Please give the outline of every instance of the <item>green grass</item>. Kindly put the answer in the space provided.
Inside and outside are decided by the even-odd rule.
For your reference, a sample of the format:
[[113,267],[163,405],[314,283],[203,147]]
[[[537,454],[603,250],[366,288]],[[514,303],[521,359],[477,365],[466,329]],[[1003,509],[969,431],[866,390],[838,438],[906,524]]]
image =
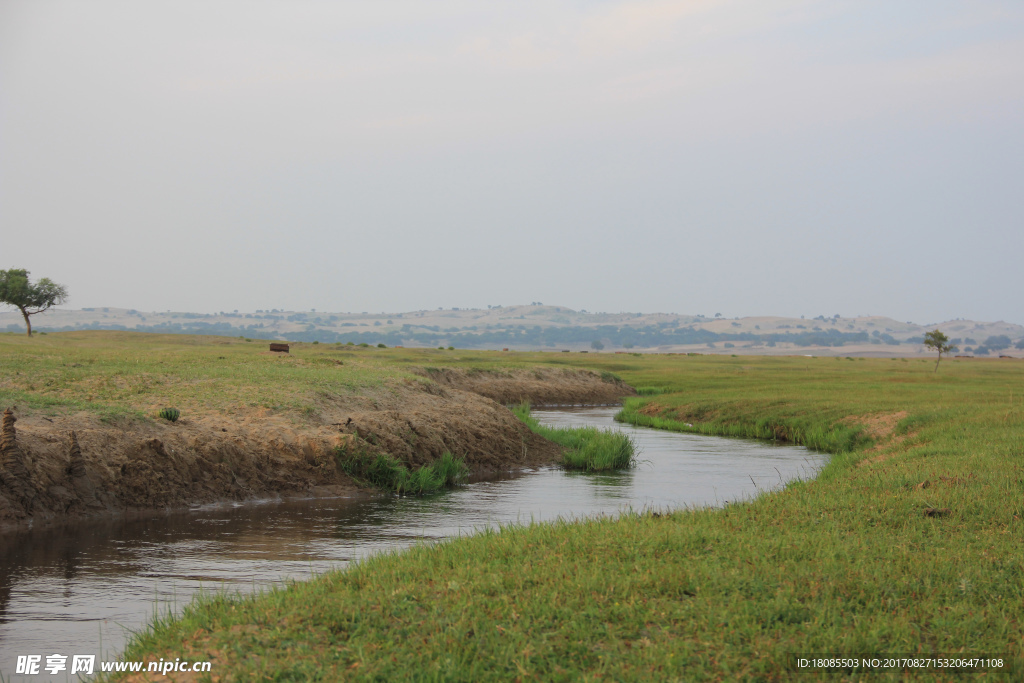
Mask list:
[[564,447],[563,464],[567,469],[581,470],[589,472],[619,470],[636,466],[635,444],[627,434],[590,427],[553,427],[542,425],[532,416],[529,403],[522,403],[512,409],[514,414],[535,433]]
[[[816,478],[722,508],[507,528],[366,559],[347,570],[248,597],[213,596],[189,606],[180,618],[163,618],[133,638],[124,657],[215,658],[215,674],[229,680],[792,680],[792,653],[1004,655],[1019,668],[991,680],[1020,680],[1024,658],[1024,361],[948,359],[933,374],[931,359],[841,361],[815,358],[519,353],[505,360],[501,353],[296,345],[289,360],[260,355],[260,345],[236,340],[76,334],[33,338],[0,334],[0,398],[31,410],[103,409],[126,415],[174,404],[191,416],[200,408],[271,402],[299,421],[301,405],[314,405],[319,391],[385,390],[391,379],[421,381],[410,369],[427,365],[486,370],[544,365],[612,372],[633,386],[666,389],[631,401],[623,415],[643,416],[657,426],[713,434],[763,436],[816,446],[835,454]],[[933,671],[909,675],[916,680],[978,679]],[[903,680],[900,672],[870,676],[872,680]],[[925,516],[928,508],[949,509],[947,517]]]
[[171,422],[175,422],[179,419],[180,415],[180,411],[174,408],[167,407],[169,408],[162,408],[158,413],[158,417],[167,420]]
[[619,421],[670,431],[759,439],[797,443],[816,450],[837,454],[848,453],[868,444],[870,440],[860,426],[844,424],[822,424],[811,417],[772,415],[762,415],[751,421],[720,420],[712,419],[690,424],[682,420],[644,414],[639,411],[649,402],[642,398],[626,400],[623,408],[614,418]]
[[340,448],[336,453],[340,469],[359,483],[401,495],[420,495],[432,493],[461,484],[468,478],[469,470],[464,461],[446,452],[435,462],[412,470],[390,455],[365,451],[348,452]]
[[387,350],[291,343],[291,354],[269,354],[266,343],[249,343],[240,338],[145,334],[125,332],[75,332],[29,337],[0,333],[0,405],[17,405],[20,411],[48,414],[79,411],[122,413],[155,418],[162,407],[175,406],[187,417],[209,412],[233,413],[267,409],[303,420],[312,416],[305,408],[337,396],[386,388],[390,382],[418,378],[389,360]]
[[[225,670],[237,680],[259,679],[634,680],[790,680],[792,653],[878,654],[998,654],[1023,667],[1024,561],[1021,551],[1024,504],[1024,363],[952,362],[933,374],[927,364],[871,360],[841,364],[827,359],[690,356],[628,358],[591,355],[585,366],[613,371],[635,386],[667,386],[674,390],[630,404],[633,411],[710,433],[767,433],[798,442],[814,438],[839,450],[817,478],[719,510],[697,510],[510,528],[369,559],[348,570],[249,598],[216,598],[137,637],[127,655],[223,652]],[[903,412],[891,434],[869,438],[865,422]],[[913,674],[915,680],[950,680],[955,675],[933,671]],[[927,507],[951,509],[948,517],[925,517]],[[871,680],[902,680],[904,672],[889,672]],[[992,680],[1017,680],[1020,672],[992,676]]]
[[670,389],[663,387],[653,387],[647,386],[645,387],[636,387],[636,391],[639,396],[653,396],[668,393]]

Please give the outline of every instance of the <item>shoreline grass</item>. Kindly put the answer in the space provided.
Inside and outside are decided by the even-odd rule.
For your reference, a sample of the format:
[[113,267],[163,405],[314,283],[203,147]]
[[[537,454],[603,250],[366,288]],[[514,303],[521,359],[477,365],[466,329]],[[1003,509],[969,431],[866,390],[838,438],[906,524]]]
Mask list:
[[872,440],[865,433],[863,428],[855,424],[823,423],[807,418],[789,418],[773,415],[762,415],[749,422],[711,420],[689,423],[682,420],[645,414],[640,411],[650,401],[642,397],[626,399],[622,409],[613,417],[616,421],[663,430],[708,435],[777,441],[798,444],[814,450],[835,454],[845,454],[869,446]]
[[424,495],[460,485],[468,478],[469,470],[463,459],[458,458],[447,452],[434,462],[412,470],[397,459],[387,454],[364,451],[347,452],[340,447],[335,453],[339,468],[359,484],[402,495]]
[[636,465],[635,445],[628,434],[590,427],[552,427],[540,424],[532,415],[529,403],[525,402],[511,408],[513,413],[532,431],[564,447],[563,466],[569,469],[590,472],[611,471],[631,468]]

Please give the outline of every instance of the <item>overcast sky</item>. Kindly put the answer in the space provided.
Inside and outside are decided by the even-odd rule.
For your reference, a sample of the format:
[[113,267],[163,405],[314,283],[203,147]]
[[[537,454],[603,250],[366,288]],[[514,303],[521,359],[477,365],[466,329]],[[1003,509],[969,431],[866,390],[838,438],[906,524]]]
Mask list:
[[879,314],[926,324],[956,317],[1024,322],[1024,2],[851,0],[476,2],[450,0],[49,2],[0,0],[0,268],[23,267],[69,286],[72,308],[98,306],[205,311],[268,308],[375,312],[541,302],[591,310],[751,315]]

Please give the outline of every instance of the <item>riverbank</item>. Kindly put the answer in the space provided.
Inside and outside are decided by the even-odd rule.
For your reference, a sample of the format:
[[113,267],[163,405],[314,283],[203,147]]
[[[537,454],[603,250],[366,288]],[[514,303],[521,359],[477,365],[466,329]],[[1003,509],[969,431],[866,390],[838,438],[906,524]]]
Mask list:
[[[946,361],[935,374],[930,363],[876,360],[680,357],[590,357],[586,364],[653,391],[630,407],[677,429],[729,434],[764,433],[797,441],[819,434],[838,451],[818,477],[746,503],[711,509],[509,528],[361,562],[349,570],[243,600],[219,596],[190,605],[180,618],[160,620],[128,648],[125,659],[176,657],[210,660],[226,681],[258,678],[399,679],[418,676],[463,680],[790,679],[794,654],[998,656],[1011,666],[1024,666],[1022,531],[1024,398],[1019,392],[1024,373],[1013,364]],[[950,671],[911,672],[919,680],[948,680]],[[988,674],[992,680],[1013,680],[1021,669]],[[536,354],[529,362],[578,362]],[[901,670],[877,675],[883,681],[905,677]]]
[[[271,354],[265,345],[243,339],[124,333],[83,332],[25,338],[0,334],[0,407],[14,407],[7,416],[0,477],[0,529],[66,522],[85,517],[128,515],[213,502],[287,496],[354,496],[369,493],[345,474],[337,459],[346,453],[387,454],[410,468],[424,467],[450,453],[464,460],[472,475],[480,476],[558,462],[561,449],[531,432],[501,404],[485,395],[490,385],[497,396],[524,396],[533,401],[606,402],[634,392],[616,378],[576,369],[530,369],[479,365],[459,370],[440,369],[435,363],[459,363],[459,354],[295,343],[288,354]],[[173,408],[181,415],[175,422],[158,417],[162,408]]]

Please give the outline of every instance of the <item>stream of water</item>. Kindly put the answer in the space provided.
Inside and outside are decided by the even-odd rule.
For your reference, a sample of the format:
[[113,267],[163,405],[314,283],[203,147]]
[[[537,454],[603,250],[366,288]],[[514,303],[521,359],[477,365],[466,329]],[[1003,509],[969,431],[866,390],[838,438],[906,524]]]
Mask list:
[[[133,629],[143,628],[156,610],[180,609],[197,590],[249,591],[287,580],[301,580],[377,552],[470,533],[487,526],[621,513],[625,509],[674,509],[686,506],[712,506],[746,498],[795,478],[813,478],[826,457],[797,446],[665,432],[617,424],[612,419],[617,407],[533,411],[543,424],[560,426],[595,426],[631,432],[639,448],[640,467],[607,475],[572,473],[556,468],[544,468],[472,484],[442,494],[419,498],[323,499],[210,506],[133,521],[89,522],[63,528],[0,536],[0,680],[46,681],[50,675],[16,676],[16,656],[33,655],[68,655],[81,654],[97,654],[97,661],[115,658]],[[52,680],[76,680],[65,671],[52,676]]]

